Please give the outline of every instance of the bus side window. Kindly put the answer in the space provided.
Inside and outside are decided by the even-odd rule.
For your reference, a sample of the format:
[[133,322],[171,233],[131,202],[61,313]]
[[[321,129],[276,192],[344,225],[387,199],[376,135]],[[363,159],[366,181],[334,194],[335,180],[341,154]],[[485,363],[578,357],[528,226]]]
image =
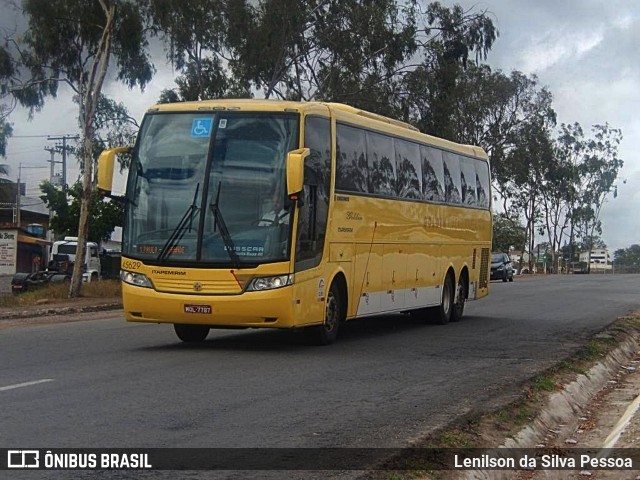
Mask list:
[[303,196],[303,202],[298,214],[298,233],[296,253],[296,271],[304,270],[318,265],[321,259],[326,232],[328,209],[330,176],[329,171],[326,167],[330,163],[331,155],[331,146],[330,123],[326,117],[308,116],[305,120],[305,147],[311,148],[310,154],[305,160]]
[[422,163],[422,182],[423,196],[424,200],[431,201],[441,202],[445,200],[444,191],[444,173],[442,155],[442,151],[431,147],[421,146],[420,148]]

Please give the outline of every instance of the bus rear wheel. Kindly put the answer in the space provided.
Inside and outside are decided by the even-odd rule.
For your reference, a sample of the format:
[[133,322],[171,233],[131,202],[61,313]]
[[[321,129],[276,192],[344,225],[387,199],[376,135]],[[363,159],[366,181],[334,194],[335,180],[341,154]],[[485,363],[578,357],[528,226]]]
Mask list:
[[210,327],[202,325],[178,324],[174,324],[174,329],[179,339],[183,341],[188,343],[201,342],[206,338],[210,330]]
[[466,284],[462,276],[461,276],[458,282],[453,303],[453,307],[451,313],[451,321],[453,322],[461,320],[463,315],[466,300],[467,292]]
[[334,343],[337,337],[340,324],[344,321],[345,315],[344,301],[341,296],[340,291],[336,283],[332,283],[327,296],[325,308],[325,319],[323,324],[307,328],[307,338],[310,344],[323,346]]
[[448,324],[452,319],[452,313],[454,309],[454,303],[455,293],[452,275],[447,275],[444,282],[443,287],[440,306],[436,308],[436,320],[438,324],[443,325]]

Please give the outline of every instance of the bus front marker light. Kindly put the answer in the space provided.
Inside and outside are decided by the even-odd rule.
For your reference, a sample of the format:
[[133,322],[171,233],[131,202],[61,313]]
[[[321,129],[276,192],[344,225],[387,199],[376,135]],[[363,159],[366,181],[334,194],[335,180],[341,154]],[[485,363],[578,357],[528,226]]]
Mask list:
[[127,271],[125,270],[121,270],[121,280],[126,283],[137,286],[148,288],[153,288],[151,281],[144,275],[139,273]]
[[290,285],[293,283],[293,275],[279,275],[281,276],[266,277],[262,277],[253,279],[250,283],[246,291],[261,291],[275,289]]

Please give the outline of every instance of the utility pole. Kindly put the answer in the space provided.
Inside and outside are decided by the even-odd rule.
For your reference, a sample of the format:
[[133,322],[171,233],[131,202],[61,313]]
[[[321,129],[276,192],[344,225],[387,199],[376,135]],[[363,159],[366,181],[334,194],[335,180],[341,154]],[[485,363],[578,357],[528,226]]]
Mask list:
[[72,135],[67,134],[59,136],[48,136],[47,139],[50,140],[61,140],[63,144],[56,144],[56,150],[62,154],[62,184],[63,188],[66,188],[67,182],[66,168],[67,162],[67,153],[71,148],[67,143],[68,140],[79,140],[79,135]]
[[55,161],[55,153],[58,151],[56,147],[45,147],[44,150],[49,152],[51,156],[50,161],[49,159],[50,165],[50,182],[54,184],[55,170],[55,163],[62,163],[62,161]]

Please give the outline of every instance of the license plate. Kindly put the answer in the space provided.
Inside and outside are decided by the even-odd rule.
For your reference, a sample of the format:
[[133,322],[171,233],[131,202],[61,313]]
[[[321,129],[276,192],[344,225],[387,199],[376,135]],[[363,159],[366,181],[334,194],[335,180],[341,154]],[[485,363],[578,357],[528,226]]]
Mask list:
[[210,305],[186,304],[184,306],[184,312],[190,314],[212,314],[212,308]]

